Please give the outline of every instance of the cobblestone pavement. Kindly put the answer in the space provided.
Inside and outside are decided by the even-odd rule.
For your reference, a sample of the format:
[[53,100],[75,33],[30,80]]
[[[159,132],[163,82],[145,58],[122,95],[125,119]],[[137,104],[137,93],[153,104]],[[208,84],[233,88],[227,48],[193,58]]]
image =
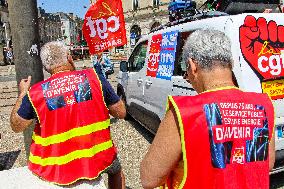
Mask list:
[[[26,166],[26,161],[24,143],[24,138],[22,133],[18,134],[13,133],[9,125],[9,115],[17,98],[17,85],[15,78],[14,66],[9,67],[7,66],[0,66],[0,132],[1,136],[0,143],[0,171],[1,169],[1,161],[6,163],[6,165],[2,165],[2,169],[4,169]],[[139,167],[140,163],[146,152],[150,142],[146,140],[151,140],[153,136],[141,127],[137,122],[130,121],[111,119],[112,125],[111,130],[114,142],[118,148],[119,156],[126,178],[127,187],[132,189],[141,188],[140,182]],[[79,67],[79,69],[85,66],[90,67],[91,65],[89,61],[82,61],[75,64]],[[112,86],[116,89],[116,75],[114,74],[110,76],[109,80]],[[47,73],[44,73],[45,77],[49,77]]]
[[[14,66],[0,66],[0,132],[1,136],[0,143],[0,169],[6,169],[24,166],[26,165],[26,161],[23,137],[23,133],[17,134],[13,133],[9,126],[9,115],[17,97],[17,85],[15,79]],[[130,121],[111,119],[112,125],[111,130],[113,138],[119,152],[119,156],[126,178],[127,187],[133,189],[138,189],[142,188],[140,182],[139,167],[140,163],[146,152],[149,146],[149,141],[153,140],[153,135],[151,134],[135,121]],[[284,173],[282,173],[271,176],[271,189],[277,189],[284,188]],[[89,61],[75,63],[79,68],[92,66]],[[109,80],[113,87],[116,88],[116,73],[110,76]],[[6,162],[6,165],[1,165],[2,161]],[[48,73],[45,73],[45,77],[47,77]]]

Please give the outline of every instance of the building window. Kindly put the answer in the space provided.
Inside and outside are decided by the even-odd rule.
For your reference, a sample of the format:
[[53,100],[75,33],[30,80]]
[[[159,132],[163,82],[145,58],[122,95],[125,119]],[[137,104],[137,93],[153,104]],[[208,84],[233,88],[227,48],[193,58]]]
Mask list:
[[153,7],[158,7],[160,2],[159,0],[153,0]]
[[139,4],[138,0],[132,0],[133,2],[133,10],[136,11],[138,9],[139,5]]

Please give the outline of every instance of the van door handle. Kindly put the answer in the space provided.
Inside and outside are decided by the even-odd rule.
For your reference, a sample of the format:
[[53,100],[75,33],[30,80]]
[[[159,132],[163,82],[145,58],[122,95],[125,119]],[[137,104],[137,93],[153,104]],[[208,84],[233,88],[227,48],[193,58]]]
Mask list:
[[153,85],[152,84],[152,82],[148,80],[148,81],[145,82],[147,86]]
[[137,81],[140,85],[143,81],[143,79],[137,79]]

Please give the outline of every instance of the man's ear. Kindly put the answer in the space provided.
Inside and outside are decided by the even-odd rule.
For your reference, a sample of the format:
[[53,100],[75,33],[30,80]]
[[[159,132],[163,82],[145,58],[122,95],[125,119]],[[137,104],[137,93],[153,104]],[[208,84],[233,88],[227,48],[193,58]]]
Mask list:
[[74,71],[75,69],[75,67],[73,59],[71,55],[68,55],[67,58],[67,60],[71,67],[71,71]]
[[72,56],[68,54],[67,57],[67,59],[69,63],[73,62],[73,60]]
[[189,58],[188,63],[189,65],[188,72],[190,72],[195,78],[197,74],[197,66],[196,61],[195,61],[191,58]]

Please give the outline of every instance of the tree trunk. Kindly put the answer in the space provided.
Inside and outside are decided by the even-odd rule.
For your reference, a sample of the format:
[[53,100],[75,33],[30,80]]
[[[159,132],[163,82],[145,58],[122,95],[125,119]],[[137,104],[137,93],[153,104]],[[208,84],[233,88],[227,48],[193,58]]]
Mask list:
[[[30,74],[32,77],[32,84],[36,83],[43,80],[43,74],[42,65],[39,54],[40,47],[39,44],[39,30],[38,21],[37,0],[8,0],[9,17],[10,21],[12,36],[13,48],[17,83],[19,84],[22,78],[27,78]],[[29,150],[31,139],[32,128],[28,128],[24,133],[26,154],[29,154]],[[33,51],[30,50],[34,47]]]

